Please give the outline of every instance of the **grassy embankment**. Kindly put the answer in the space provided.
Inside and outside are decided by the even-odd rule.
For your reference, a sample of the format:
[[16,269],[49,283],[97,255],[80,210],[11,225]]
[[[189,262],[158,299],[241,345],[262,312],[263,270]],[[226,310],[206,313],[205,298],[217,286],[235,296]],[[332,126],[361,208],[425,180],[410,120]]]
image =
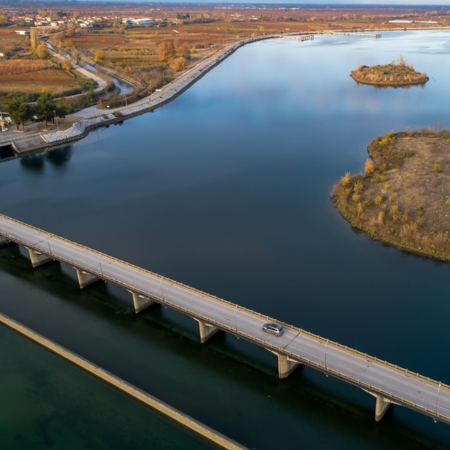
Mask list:
[[366,161],[364,173],[352,176],[348,172],[334,188],[331,194],[335,205],[343,216],[355,227],[366,232],[373,238],[414,253],[442,260],[450,260],[450,132],[438,127],[411,132],[389,133],[372,141],[367,150],[372,159]]
[[369,67],[364,65],[351,72],[351,77],[359,83],[366,84],[384,86],[404,86],[425,84],[429,79],[425,73],[416,72],[412,65],[407,65],[402,56],[400,58],[397,64],[393,60],[390,64],[384,65],[378,65]]

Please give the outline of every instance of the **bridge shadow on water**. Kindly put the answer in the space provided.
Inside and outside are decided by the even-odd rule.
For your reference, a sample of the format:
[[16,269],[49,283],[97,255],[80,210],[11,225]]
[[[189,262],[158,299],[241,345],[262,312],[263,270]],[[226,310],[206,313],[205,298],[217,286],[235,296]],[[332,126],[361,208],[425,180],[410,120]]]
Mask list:
[[[185,412],[242,443],[253,442],[252,447],[264,448],[264,436],[277,428],[283,437],[281,448],[293,448],[290,444],[299,443],[303,426],[314,426],[315,421],[321,421],[336,434],[351,437],[356,443],[355,448],[367,448],[366,444],[375,440],[385,448],[408,449],[412,446],[437,449],[449,448],[443,442],[426,432],[418,431],[412,424],[429,419],[405,409],[397,407],[391,408],[380,424],[374,421],[374,399],[360,390],[311,369],[299,367],[288,379],[278,380],[275,356],[256,346],[221,332],[204,345],[200,344],[196,322],[160,306],[153,306],[136,317],[129,294],[122,289],[100,282],[80,291],[74,270],[56,262],[33,269],[16,244],[0,248],[0,277],[3,287],[0,308],[6,314],[38,332]],[[39,293],[39,298],[29,298],[26,294],[15,291],[16,282]],[[246,431],[247,424],[260,423],[260,437]],[[314,442],[303,442],[306,448],[314,448]],[[292,436],[285,436],[290,427]],[[333,448],[340,448],[338,440]]]

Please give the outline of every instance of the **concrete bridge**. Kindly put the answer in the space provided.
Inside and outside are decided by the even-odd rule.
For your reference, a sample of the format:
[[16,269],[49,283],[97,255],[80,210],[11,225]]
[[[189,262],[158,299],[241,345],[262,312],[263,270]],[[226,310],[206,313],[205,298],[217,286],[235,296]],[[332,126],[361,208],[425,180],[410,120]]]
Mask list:
[[[122,261],[0,214],[0,245],[15,243],[25,246],[29,252],[32,265],[36,267],[52,261],[59,261],[72,266],[76,271],[81,289],[100,280],[112,283],[129,291],[132,296],[136,313],[158,303],[187,315],[198,322],[201,342],[205,342],[220,330],[261,346],[277,356],[279,377],[284,379],[301,364],[315,369],[358,387],[375,397],[375,419],[379,422],[391,404],[407,407],[430,417],[435,421],[440,421],[450,424],[450,387],[441,383],[315,335],[296,327],[275,320],[271,318]],[[263,332],[262,327],[266,322],[276,322],[284,328],[284,335],[277,337]]]

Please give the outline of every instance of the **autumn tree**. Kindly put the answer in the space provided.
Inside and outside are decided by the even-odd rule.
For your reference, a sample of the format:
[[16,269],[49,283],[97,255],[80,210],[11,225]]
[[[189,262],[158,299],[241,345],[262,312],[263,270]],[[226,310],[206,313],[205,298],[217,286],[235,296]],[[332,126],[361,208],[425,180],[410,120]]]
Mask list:
[[49,57],[50,55],[50,54],[45,44],[39,44],[36,49],[36,53],[38,57],[44,59]]
[[61,66],[63,69],[64,70],[68,71],[74,68],[73,67],[71,60],[66,60],[64,61],[63,61]]
[[106,56],[104,51],[98,50],[100,51],[96,51],[94,59],[97,61],[105,60]]
[[184,70],[186,65],[187,60],[183,57],[180,57],[175,59],[171,62],[170,66],[173,70],[177,72],[178,71]]
[[158,51],[159,57],[161,61],[168,61],[174,57],[176,53],[174,44],[170,41],[163,41],[159,46]]

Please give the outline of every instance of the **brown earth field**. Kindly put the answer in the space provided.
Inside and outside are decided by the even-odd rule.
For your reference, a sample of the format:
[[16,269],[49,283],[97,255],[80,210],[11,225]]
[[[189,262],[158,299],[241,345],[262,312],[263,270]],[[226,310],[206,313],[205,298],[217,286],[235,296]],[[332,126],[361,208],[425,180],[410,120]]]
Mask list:
[[64,72],[59,70],[42,70],[31,74],[11,75],[0,75],[0,92],[40,92],[44,87],[57,88],[68,86],[76,81],[75,79]]
[[419,132],[389,133],[372,141],[367,149],[372,159],[367,160],[364,173],[352,176],[348,172],[334,188],[331,194],[335,205],[343,216],[355,227],[368,233],[371,237],[411,252],[443,260],[450,260],[450,132],[432,126]]

